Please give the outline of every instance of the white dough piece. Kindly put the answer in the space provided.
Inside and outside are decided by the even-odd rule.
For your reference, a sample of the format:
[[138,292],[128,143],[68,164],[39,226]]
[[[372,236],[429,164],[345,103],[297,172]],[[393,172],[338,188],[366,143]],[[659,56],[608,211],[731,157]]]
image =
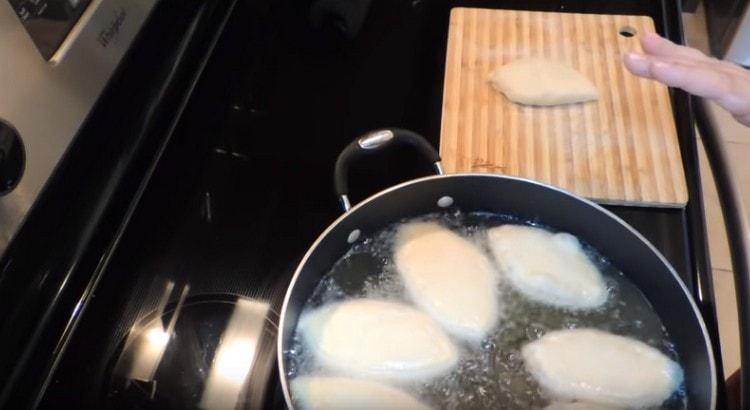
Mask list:
[[592,82],[580,73],[569,66],[555,61],[538,58],[523,58],[499,67],[491,73],[489,79],[493,87],[514,102],[527,105],[549,106],[576,103],[596,100],[598,96],[598,90]]
[[397,235],[394,260],[398,271],[410,296],[418,306],[440,323],[448,332],[460,338],[474,342],[481,340],[497,323],[499,316],[499,296],[498,287],[499,275],[493,267],[489,258],[473,243],[439,224],[431,222],[416,222],[404,224],[400,227]]
[[380,410],[384,409],[403,410],[427,410],[429,407],[402,390],[377,382],[339,377],[309,376],[296,377],[290,381],[291,394],[295,402],[299,404],[300,408],[306,410],[340,410],[367,409]]
[[527,369],[542,387],[554,398],[566,400],[579,400],[629,408],[658,406],[676,390],[683,380],[683,372],[679,365],[651,346],[631,338],[616,335],[593,329],[572,329],[551,332],[522,348],[522,353]]
[[449,372],[458,361],[458,351],[447,335],[433,319],[418,310],[401,303],[370,299],[354,299],[348,301],[326,305],[303,315],[300,319],[298,326],[304,341],[319,364],[325,368],[347,375],[368,377],[391,381],[404,381],[428,379]]
[[513,287],[528,298],[537,302],[569,309],[586,309],[595,308],[605,303],[608,295],[605,282],[596,266],[589,260],[576,237],[566,233],[553,233],[543,229],[519,225],[503,225],[488,230],[489,247],[498,265]]
[[619,410],[622,408],[600,404],[588,402],[554,402],[543,409],[546,410]]

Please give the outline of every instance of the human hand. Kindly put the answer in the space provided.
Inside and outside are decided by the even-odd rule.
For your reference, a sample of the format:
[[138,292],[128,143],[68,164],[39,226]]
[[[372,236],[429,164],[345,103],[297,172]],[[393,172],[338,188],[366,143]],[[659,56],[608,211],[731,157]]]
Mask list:
[[737,65],[710,57],[695,49],[678,45],[653,33],[647,33],[640,37],[644,54],[632,52],[624,55],[624,64],[631,73],[641,77],[653,79],[672,87],[680,88],[692,94],[712,100],[732,114],[743,125],[750,126],[750,72]]

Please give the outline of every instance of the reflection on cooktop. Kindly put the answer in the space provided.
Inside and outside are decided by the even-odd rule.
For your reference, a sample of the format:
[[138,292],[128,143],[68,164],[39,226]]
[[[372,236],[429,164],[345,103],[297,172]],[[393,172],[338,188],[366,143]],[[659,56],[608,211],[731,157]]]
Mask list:
[[[268,302],[227,295],[188,297],[189,286],[177,287],[173,281],[163,281],[155,284],[153,291],[161,293],[156,310],[140,319],[121,344],[120,350],[112,359],[113,367],[105,396],[108,409],[157,408],[263,408],[266,398],[269,378],[274,377],[276,329],[277,316]],[[177,302],[168,303],[174,293]]]

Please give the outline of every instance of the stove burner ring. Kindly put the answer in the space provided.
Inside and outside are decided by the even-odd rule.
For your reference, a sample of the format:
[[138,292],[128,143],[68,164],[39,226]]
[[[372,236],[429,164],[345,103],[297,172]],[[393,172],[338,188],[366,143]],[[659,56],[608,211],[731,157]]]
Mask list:
[[103,393],[104,407],[112,409],[227,408],[261,408],[276,379],[276,342],[278,314],[271,309],[269,302],[233,295],[212,295],[192,296],[166,305],[161,313],[157,310],[146,315],[134,325],[128,335],[119,345],[110,362],[109,380]]

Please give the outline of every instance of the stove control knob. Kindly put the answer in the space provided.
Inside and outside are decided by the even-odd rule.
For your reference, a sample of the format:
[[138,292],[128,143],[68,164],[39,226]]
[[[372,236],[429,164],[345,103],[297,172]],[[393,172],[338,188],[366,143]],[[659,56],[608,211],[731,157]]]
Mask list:
[[23,174],[25,166],[25,151],[19,134],[16,129],[6,122],[0,119],[0,196],[11,192],[18,184]]

